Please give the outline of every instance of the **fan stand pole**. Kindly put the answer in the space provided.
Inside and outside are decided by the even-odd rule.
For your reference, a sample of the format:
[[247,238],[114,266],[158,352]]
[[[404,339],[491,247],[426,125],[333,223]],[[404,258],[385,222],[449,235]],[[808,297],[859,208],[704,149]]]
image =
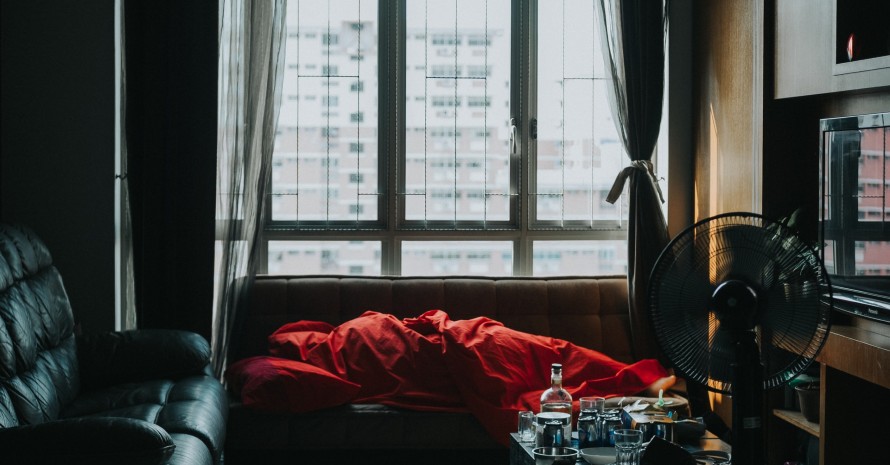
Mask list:
[[732,459],[733,465],[764,465],[764,446],[762,420],[763,410],[763,385],[764,367],[760,359],[758,349],[753,331],[739,331],[736,346],[736,361],[732,365],[732,398],[733,402],[732,437]]

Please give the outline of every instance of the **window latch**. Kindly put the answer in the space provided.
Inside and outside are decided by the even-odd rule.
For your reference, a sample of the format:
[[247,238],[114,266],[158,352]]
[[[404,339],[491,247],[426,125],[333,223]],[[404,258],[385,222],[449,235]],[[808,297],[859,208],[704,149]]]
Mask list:
[[537,119],[535,118],[531,118],[529,123],[530,127],[530,137],[533,141],[537,139]]
[[511,126],[510,141],[510,154],[515,155],[519,154],[519,133],[515,118],[511,118],[510,121]]

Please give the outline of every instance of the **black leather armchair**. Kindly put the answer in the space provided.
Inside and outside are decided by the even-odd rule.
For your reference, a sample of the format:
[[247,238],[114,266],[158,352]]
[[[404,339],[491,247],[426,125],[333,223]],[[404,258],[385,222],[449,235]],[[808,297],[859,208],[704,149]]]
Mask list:
[[6,463],[175,464],[210,464],[222,462],[229,402],[223,387],[209,370],[210,350],[207,340],[194,333],[170,330],[142,330],[75,336],[72,312],[60,276],[45,245],[27,228],[0,224],[0,461]]

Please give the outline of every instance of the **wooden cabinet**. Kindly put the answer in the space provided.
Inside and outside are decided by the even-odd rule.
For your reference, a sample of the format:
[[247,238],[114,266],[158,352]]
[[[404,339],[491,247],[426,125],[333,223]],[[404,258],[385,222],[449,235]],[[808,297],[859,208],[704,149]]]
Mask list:
[[878,458],[886,456],[886,441],[887,433],[886,412],[890,411],[890,325],[851,318],[843,324],[835,324],[822,350],[817,358],[820,364],[820,418],[818,424],[806,420],[800,412],[773,408],[768,435],[769,463],[781,465],[793,452],[790,439],[796,431],[804,431],[819,439],[819,465],[845,463],[878,463]]
[[774,45],[774,94],[776,99],[885,87],[890,85],[890,55],[852,63],[836,63],[835,50],[836,31],[835,18],[836,1],[832,0],[775,0]]

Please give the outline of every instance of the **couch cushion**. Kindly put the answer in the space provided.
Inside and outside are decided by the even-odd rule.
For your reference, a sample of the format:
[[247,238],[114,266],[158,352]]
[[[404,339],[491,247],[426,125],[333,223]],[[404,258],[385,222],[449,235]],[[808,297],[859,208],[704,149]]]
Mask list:
[[83,393],[62,411],[61,418],[96,417],[115,417],[141,420],[156,424],[169,433],[177,445],[181,436],[194,436],[210,451],[211,457],[218,457],[221,453],[225,439],[225,416],[219,413],[228,411],[228,398],[221,384],[206,376],[194,376],[176,380],[157,380],[116,385]]
[[62,413],[62,418],[70,418],[84,416],[109,416],[122,417],[154,422],[160,410],[166,403],[170,392],[175,384],[169,380],[153,380],[155,381],[122,384],[85,392],[65,408]]
[[57,419],[61,407],[78,395],[80,383],[74,337],[73,315],[60,275],[53,265],[47,248],[32,232],[23,227],[0,225],[0,345],[3,349],[0,353],[0,425],[4,427],[40,423]]

